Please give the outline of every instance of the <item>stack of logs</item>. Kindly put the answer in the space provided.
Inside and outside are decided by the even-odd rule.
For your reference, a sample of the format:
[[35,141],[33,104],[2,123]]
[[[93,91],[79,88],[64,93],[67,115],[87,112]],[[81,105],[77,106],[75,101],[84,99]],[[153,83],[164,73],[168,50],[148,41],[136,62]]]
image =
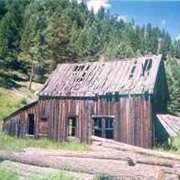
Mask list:
[[25,164],[34,165],[34,166],[52,168],[56,169],[89,174],[102,174],[112,178],[113,179],[150,179],[155,179],[160,180],[171,179],[176,180],[180,179],[180,156],[165,152],[156,151],[133,146],[111,140],[109,140],[93,136],[91,138],[93,142],[92,151],[86,152],[79,152],[56,150],[46,150],[29,148],[24,150],[23,152],[9,153],[1,151],[0,154],[0,160],[8,160]]

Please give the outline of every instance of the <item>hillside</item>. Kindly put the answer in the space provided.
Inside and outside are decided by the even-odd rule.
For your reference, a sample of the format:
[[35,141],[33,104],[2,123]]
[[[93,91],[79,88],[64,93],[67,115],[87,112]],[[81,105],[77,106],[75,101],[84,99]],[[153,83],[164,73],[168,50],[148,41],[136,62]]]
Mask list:
[[26,82],[18,82],[19,86],[18,88],[6,89],[8,88],[0,87],[0,120],[1,120],[6,116],[18,109],[20,107],[30,102],[31,102],[38,98],[37,97],[36,95],[41,88],[42,86],[42,84],[33,82],[32,86],[32,90],[29,90],[28,87],[28,83]]

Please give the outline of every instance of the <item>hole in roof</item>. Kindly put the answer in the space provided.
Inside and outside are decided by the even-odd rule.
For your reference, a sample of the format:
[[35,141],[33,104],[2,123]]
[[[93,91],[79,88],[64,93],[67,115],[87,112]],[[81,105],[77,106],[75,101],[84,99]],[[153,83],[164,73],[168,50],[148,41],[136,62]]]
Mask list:
[[89,64],[86,68],[86,72],[90,67],[90,66]]
[[146,75],[145,74],[146,71],[148,76],[149,75],[149,71],[152,67],[152,59],[146,59],[144,64],[142,64],[142,76]]
[[78,69],[78,65],[77,67],[76,65],[73,71],[76,71]]
[[149,71],[151,69],[152,65],[152,59],[146,59],[144,66],[144,70],[147,71]]
[[79,70],[83,71],[81,70],[83,70],[85,66],[83,65],[82,64],[79,68]]
[[82,78],[83,77],[79,78],[78,77],[77,82],[80,82],[84,79]]
[[131,70],[130,74],[129,79],[133,78],[134,73],[136,68],[137,60],[136,62],[135,60],[134,65]]
[[84,77],[86,73],[84,72],[82,76],[83,77]]

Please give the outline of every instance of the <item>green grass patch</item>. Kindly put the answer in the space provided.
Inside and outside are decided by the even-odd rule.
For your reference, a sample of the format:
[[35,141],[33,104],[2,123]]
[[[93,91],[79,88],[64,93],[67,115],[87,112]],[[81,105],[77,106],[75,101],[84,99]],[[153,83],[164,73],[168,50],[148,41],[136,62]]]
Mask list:
[[16,172],[13,170],[7,169],[3,167],[2,166],[0,163],[0,179],[3,180],[18,180],[18,176]]
[[[17,110],[17,109],[30,102],[31,102],[37,98],[30,90],[29,92],[27,88],[28,86],[28,82],[18,82],[20,87],[24,87],[24,89],[20,88],[8,89],[0,87],[0,121],[5,117]],[[37,83],[33,82],[32,87],[33,90],[36,91],[41,89],[42,88],[42,84]]]
[[177,153],[180,153],[180,133],[178,136],[173,139],[172,144],[170,150]]
[[0,119],[1,121],[4,117],[13,112],[20,107],[21,104],[19,99],[18,98],[15,102],[14,97],[12,94],[11,95],[9,91],[3,88],[0,88]]
[[32,180],[71,180],[69,179],[73,180],[77,180],[81,179],[77,177],[73,177],[67,173],[63,172],[58,172],[60,173],[51,173],[47,175],[40,175],[34,174],[32,175],[27,179]]
[[[33,82],[32,84],[32,88],[31,86],[32,90],[38,91],[36,90],[41,90],[43,86],[44,85],[36,82]],[[29,81],[22,81],[18,82],[18,85],[28,88],[29,86]]]
[[19,139],[15,137],[10,136],[2,132],[0,132],[0,148],[1,150],[14,151],[20,151],[24,148],[32,147],[36,148],[53,149],[71,150],[76,151],[89,151],[90,149],[90,145],[80,143],[78,140],[75,140],[70,142],[66,142],[62,143],[54,141],[47,139],[37,139],[39,140],[27,138],[23,139]]
[[111,176],[105,175],[101,174],[103,175],[100,174],[98,174],[94,176],[93,180],[115,180],[116,178]]

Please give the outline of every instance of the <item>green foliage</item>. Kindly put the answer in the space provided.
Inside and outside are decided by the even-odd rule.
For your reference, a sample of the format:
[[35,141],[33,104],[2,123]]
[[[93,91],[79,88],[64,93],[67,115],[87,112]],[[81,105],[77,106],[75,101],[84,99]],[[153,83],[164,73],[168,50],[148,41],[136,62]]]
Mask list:
[[150,23],[146,26],[141,27],[136,25],[134,21],[130,22],[125,22],[118,19],[118,16],[110,16],[110,14],[102,9],[96,14],[87,10],[87,8],[83,3],[79,4],[75,1],[57,0],[46,0],[42,1],[38,0],[34,1],[30,0],[28,1],[16,0],[12,1],[3,2],[5,7],[8,7],[2,9],[0,27],[0,57],[8,61],[8,66],[13,67],[18,65],[11,63],[20,60],[20,68],[24,66],[28,75],[35,79],[35,74],[39,74],[41,76],[40,81],[44,81],[44,75],[54,69],[58,63],[83,61],[85,59],[92,60],[96,60],[100,57],[105,57],[105,59],[111,59],[132,57],[142,55],[146,53],[157,53],[159,39],[161,38],[163,43],[160,52],[167,55],[171,49],[174,52],[178,58],[178,52],[179,42],[174,43],[175,48],[172,48],[173,46],[170,35],[165,30],[161,31],[158,27],[153,27]]
[[171,150],[176,152],[180,153],[180,133],[178,136],[173,139],[171,147]]
[[180,59],[180,40],[178,40],[174,42],[174,56],[179,59]]
[[173,113],[178,114],[180,114],[180,64],[180,60],[178,60],[174,58],[170,58],[167,60],[166,67],[167,77],[169,90],[170,98],[170,100],[168,104],[168,110]]
[[[154,53],[162,53],[164,57],[169,56],[176,58],[180,58],[180,40],[172,42],[171,37],[168,32],[157,27],[153,27],[150,23],[146,26],[138,26],[132,19],[132,22],[125,22],[116,16],[112,16],[109,12],[105,12],[103,8],[96,14],[88,10],[84,3],[78,4],[76,0],[71,1],[63,0],[10,0],[6,1],[0,1],[0,85],[9,88],[15,87],[14,76],[9,76],[9,72],[17,71],[25,74],[30,82],[29,87],[31,90],[33,81],[44,82],[47,76],[56,67],[58,63],[73,62],[94,61],[102,58],[106,60],[125,59],[123,58],[139,57],[145,54]],[[173,61],[170,66],[172,70],[168,77],[171,101],[169,103],[169,110],[175,113],[179,112],[178,76],[179,65]]]

